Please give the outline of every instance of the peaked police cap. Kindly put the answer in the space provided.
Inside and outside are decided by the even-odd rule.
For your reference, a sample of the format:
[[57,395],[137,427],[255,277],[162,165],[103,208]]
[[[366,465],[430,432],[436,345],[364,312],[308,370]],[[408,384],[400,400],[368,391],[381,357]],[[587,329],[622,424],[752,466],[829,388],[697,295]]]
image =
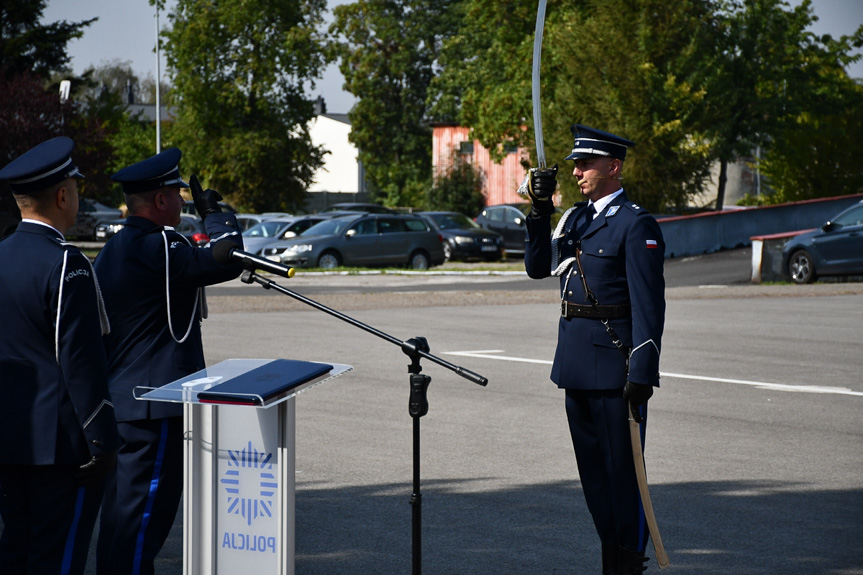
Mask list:
[[71,158],[71,152],[74,147],[74,143],[69,137],[56,137],[38,145],[23,154],[4,167],[0,172],[0,180],[8,181],[11,191],[16,194],[26,194],[42,190],[61,182],[71,177],[84,178]]
[[627,148],[636,146],[634,142],[606,132],[579,124],[575,124],[570,128],[574,138],[574,144],[570,155],[564,159],[569,160],[579,159],[598,156],[615,158],[625,160]]
[[178,148],[169,148],[152,157],[122,169],[111,176],[112,180],[121,184],[125,193],[140,193],[167,187],[189,188],[189,185],[180,178],[178,166],[182,155]]

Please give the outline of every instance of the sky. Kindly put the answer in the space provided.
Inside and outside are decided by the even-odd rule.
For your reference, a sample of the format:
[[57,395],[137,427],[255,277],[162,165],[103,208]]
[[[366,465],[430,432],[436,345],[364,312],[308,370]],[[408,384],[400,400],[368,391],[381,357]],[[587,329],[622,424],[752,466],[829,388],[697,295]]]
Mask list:
[[[83,38],[71,41],[67,47],[73,70],[78,75],[88,68],[110,63],[114,60],[129,61],[134,72],[141,78],[156,76],[156,57],[154,51],[156,28],[155,10],[147,0],[49,0],[43,15],[43,24],[60,20],[79,21],[95,17],[100,19],[86,29]],[[813,0],[814,13],[819,19],[810,29],[818,35],[829,34],[835,38],[853,33],[863,22],[863,0]],[[329,113],[347,113],[357,99],[342,89],[344,80],[336,65],[331,65],[325,71],[323,77],[309,93],[311,97],[324,96]],[[176,5],[176,0],[166,0],[166,12],[159,13],[159,24],[162,28],[168,24],[167,12]],[[854,64],[848,71],[852,77],[863,78],[863,60]],[[352,0],[328,0],[329,9],[336,5],[348,3]],[[162,53],[160,72],[165,75],[165,59]],[[791,5],[799,5],[802,0],[788,0]]]

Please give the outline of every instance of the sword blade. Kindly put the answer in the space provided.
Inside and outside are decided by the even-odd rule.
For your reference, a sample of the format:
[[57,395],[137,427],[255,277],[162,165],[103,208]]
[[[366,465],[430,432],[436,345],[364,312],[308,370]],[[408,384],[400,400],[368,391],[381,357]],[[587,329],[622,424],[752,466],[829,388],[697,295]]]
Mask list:
[[638,486],[651,539],[653,543],[657,563],[661,569],[669,566],[669,560],[662,542],[649,493],[641,443],[640,424],[630,417],[630,435]]
[[532,69],[532,99],[536,150],[538,165],[540,169],[546,169],[546,159],[543,140],[543,131],[541,113],[540,86],[540,66],[542,42],[546,7],[546,0],[539,0],[536,24]]

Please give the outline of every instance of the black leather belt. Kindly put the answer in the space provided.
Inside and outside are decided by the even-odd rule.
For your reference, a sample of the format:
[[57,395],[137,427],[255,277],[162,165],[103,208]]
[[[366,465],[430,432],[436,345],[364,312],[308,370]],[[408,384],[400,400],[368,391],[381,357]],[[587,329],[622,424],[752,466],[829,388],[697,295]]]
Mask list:
[[561,315],[566,319],[570,319],[575,317],[588,318],[611,319],[629,317],[630,313],[630,305],[595,305],[597,306],[576,304],[566,301],[561,301]]

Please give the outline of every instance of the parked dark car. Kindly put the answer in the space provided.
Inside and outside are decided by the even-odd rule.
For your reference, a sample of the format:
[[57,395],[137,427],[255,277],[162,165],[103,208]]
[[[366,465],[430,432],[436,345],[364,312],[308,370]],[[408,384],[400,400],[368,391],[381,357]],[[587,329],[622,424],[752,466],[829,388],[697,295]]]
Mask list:
[[261,253],[266,258],[294,267],[318,267],[328,269],[342,266],[367,267],[392,265],[423,269],[442,264],[444,260],[443,239],[424,218],[413,215],[356,213],[338,216],[318,223],[306,230],[300,237],[268,245]]
[[525,250],[526,225],[525,219],[531,208],[530,204],[501,204],[485,207],[475,219],[476,223],[482,227],[497,232],[502,236],[507,254],[523,255]]
[[272,243],[277,241],[290,239],[301,234],[310,227],[317,223],[334,216],[326,214],[315,214],[311,215],[276,217],[271,219],[267,219],[249,228],[243,232],[244,250],[250,253],[259,254],[263,248]]
[[820,276],[851,275],[863,274],[863,200],[841,212],[818,229],[799,234],[787,242],[783,249],[783,267],[788,273],[793,281],[799,284],[810,283]]
[[79,198],[79,207],[75,224],[66,231],[65,235],[68,237],[75,237],[90,240],[96,237],[96,230],[98,225],[103,222],[117,219],[122,216],[122,210],[110,207],[88,198]]
[[337,203],[322,211],[325,212],[342,211],[373,213],[389,214],[396,213],[395,211],[380,205],[371,203]]
[[[484,208],[474,221],[483,228],[492,230],[502,235],[507,255],[512,254],[523,256],[525,250],[526,230],[526,218],[531,209],[531,203],[512,203],[495,205]],[[556,226],[563,213],[562,209],[557,207],[551,217],[552,227]]]
[[467,216],[457,212],[435,212],[429,211],[416,214],[430,222],[432,226],[444,239],[443,247],[445,260],[466,260],[481,259],[489,261],[498,261],[504,256],[503,237],[499,233],[481,227]]
[[[196,216],[187,214],[181,214],[181,222],[173,228],[191,241],[193,245],[203,246],[209,243],[210,239],[206,232],[205,226],[202,219]],[[97,240],[102,241],[106,241],[125,227],[126,219],[118,219],[107,222],[104,222],[97,226],[95,235]]]

